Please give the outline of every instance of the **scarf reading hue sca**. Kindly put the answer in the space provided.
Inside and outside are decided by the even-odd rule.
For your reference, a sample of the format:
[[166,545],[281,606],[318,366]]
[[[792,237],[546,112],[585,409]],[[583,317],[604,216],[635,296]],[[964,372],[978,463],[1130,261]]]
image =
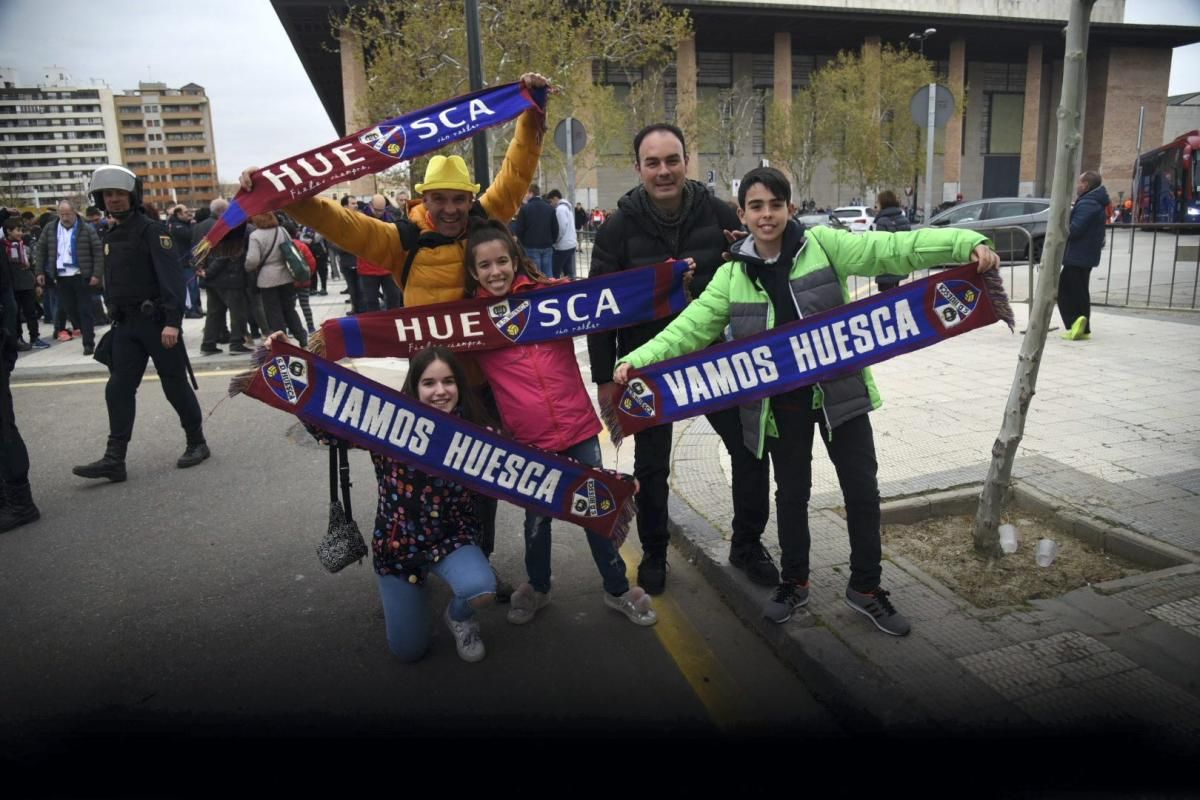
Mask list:
[[704,414],[857,372],[862,368],[1004,319],[1012,330],[1014,319],[997,270],[980,275],[971,263],[751,336],[630,371],[627,386],[615,385],[599,398],[602,416],[615,444],[629,434],[660,424]]
[[579,524],[621,544],[636,513],[632,481],[520,443],[432,407],[309,352],[284,343],[275,343],[270,350],[261,347],[255,354],[256,368],[231,380],[229,395],[244,393],[356,445],[458,483],[480,493],[519,505],[540,514]]
[[440,304],[367,313],[324,321],[320,333],[311,338],[309,350],[335,361],[347,357],[382,357],[409,356],[434,343],[455,351],[484,351],[600,332],[650,321],[679,312],[687,303],[682,281],[688,267],[685,261],[676,261],[555,285],[499,299],[477,298]]
[[485,129],[512,120],[528,109],[535,109],[544,114],[546,102],[546,88],[526,89],[518,82],[490,88],[447,100],[433,106],[388,120],[323,146],[273,164],[253,173],[253,191],[239,190],[220,219],[193,250],[194,263],[202,263],[208,252],[229,232],[255,214],[271,211],[298,200],[312,196],[328,187],[363,175],[375,173],[420,156]]

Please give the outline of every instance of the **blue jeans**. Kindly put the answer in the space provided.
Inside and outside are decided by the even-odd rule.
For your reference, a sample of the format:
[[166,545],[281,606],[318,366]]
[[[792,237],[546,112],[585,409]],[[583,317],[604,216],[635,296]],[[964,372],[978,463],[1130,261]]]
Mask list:
[[576,248],[565,250],[553,250],[553,267],[555,274],[553,277],[563,277],[575,279],[575,262]]
[[[526,511],[524,526],[525,548],[525,563],[530,583],[537,592],[549,592],[551,585],[551,517],[538,515],[531,511]],[[616,543],[597,534],[590,530],[586,530],[586,536],[594,560],[602,578],[604,590],[614,595],[624,594],[629,588],[625,564],[619,553]],[[594,436],[558,453],[590,466],[600,466],[601,454],[598,438]]]
[[[395,575],[376,575],[384,611],[388,644],[393,654],[403,661],[410,662],[420,659],[428,649],[430,639],[428,590],[421,585],[410,583],[403,577]],[[477,546],[469,545],[457,550],[430,567],[430,571],[450,585],[454,595],[449,607],[449,616],[456,621],[469,620],[475,613],[469,602],[475,598],[495,592],[495,578],[487,559]]]
[[525,248],[526,255],[535,263],[542,274],[548,277],[555,277],[553,270],[553,248]]

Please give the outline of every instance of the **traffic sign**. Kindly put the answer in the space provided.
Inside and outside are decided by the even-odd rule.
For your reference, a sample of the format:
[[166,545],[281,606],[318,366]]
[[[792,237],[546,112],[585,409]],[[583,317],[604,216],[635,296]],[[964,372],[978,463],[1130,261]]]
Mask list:
[[[955,103],[954,96],[948,88],[936,83],[935,106],[935,127],[942,128],[954,113]],[[915,123],[922,128],[928,127],[928,110],[930,85],[926,85],[917,91],[913,96],[910,102],[910,112]]]
[[560,151],[567,152],[567,141],[566,134],[568,119],[571,123],[572,135],[571,152],[577,154],[587,145],[587,136],[585,127],[579,120],[568,118],[559,122],[554,131],[554,142]]

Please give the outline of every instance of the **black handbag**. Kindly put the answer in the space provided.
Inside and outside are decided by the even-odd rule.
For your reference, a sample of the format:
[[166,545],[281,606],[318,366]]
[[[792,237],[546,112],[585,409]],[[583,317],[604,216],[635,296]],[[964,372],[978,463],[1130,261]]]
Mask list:
[[[336,573],[355,561],[361,562],[368,553],[368,549],[353,517],[351,508],[348,451],[346,443],[335,441],[329,445],[330,463],[330,516],[328,530],[317,547],[317,555],[323,566],[331,573]],[[342,498],[339,501],[339,477]]]

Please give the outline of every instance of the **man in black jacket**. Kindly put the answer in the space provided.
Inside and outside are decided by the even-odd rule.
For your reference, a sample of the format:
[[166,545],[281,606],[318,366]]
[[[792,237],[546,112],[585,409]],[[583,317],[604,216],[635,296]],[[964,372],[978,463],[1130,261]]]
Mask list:
[[104,456],[95,462],[74,467],[73,473],[84,478],[106,478],[114,482],[126,480],[125,456],[134,425],[136,395],[149,359],[153,359],[163,392],[175,410],[186,435],[186,450],[176,463],[179,469],[194,466],[211,456],[203,433],[201,409],[187,377],[188,359],[180,337],[184,302],[183,271],[174,241],[163,224],[146,217],[141,208],[141,181],[128,169],[115,165],[104,165],[94,173],[89,191],[98,205],[103,204],[115,220],[103,241],[106,290],[114,322],[111,334],[110,374],[105,391],[110,431]]
[[[224,333],[228,332],[229,353],[248,353],[253,351],[245,346],[248,314],[245,262],[248,235],[245,223],[228,235],[214,250],[204,264],[202,271],[207,299],[207,308],[201,350],[203,355],[214,355],[222,352],[218,345]],[[192,240],[193,246],[198,244],[228,208],[228,201],[218,197],[210,203],[210,217],[194,226]],[[228,310],[229,326],[225,328],[225,317]]]
[[513,231],[525,250],[526,254],[538,267],[542,274],[551,277],[558,277],[553,271],[553,246],[558,238],[559,230],[554,208],[540,194],[540,188],[536,183],[530,185],[526,201],[519,210]]
[[[16,425],[13,400],[10,389],[10,376],[17,360],[17,331],[16,322],[17,308],[11,287],[12,267],[6,262],[0,264],[0,532],[5,532],[38,519],[41,513],[33,501],[28,477],[29,465],[27,448]],[[12,216],[16,216],[16,210],[0,208],[0,227]]]
[[1105,234],[1106,208],[1110,200],[1099,173],[1086,170],[1080,175],[1076,185],[1077,199],[1071,211],[1069,232],[1059,280],[1058,305],[1064,328],[1063,338],[1070,340],[1085,340],[1090,338],[1090,278],[1092,269],[1100,263]]
[[[678,259],[688,260],[693,268],[689,292],[698,297],[723,261],[732,232],[740,229],[740,221],[726,203],[711,195],[704,184],[686,178],[688,158],[682,131],[671,124],[653,124],[641,130],[634,139],[635,169],[642,183],[621,197],[618,206],[596,233],[591,265],[592,276]],[[769,483],[766,459],[757,459],[743,444],[738,411],[736,407],[707,416],[731,455],[734,512],[730,562],[745,571],[752,581],[768,587],[779,583],[779,571],[760,542],[769,514]],[[638,569],[638,584],[650,594],[664,590],[667,569],[669,476],[672,427],[669,423],[635,433],[634,473],[641,487],[637,496],[639,536],[644,557]],[[618,360],[655,336],[671,321],[672,317],[587,337],[593,382],[603,385],[613,382],[613,371]]]

